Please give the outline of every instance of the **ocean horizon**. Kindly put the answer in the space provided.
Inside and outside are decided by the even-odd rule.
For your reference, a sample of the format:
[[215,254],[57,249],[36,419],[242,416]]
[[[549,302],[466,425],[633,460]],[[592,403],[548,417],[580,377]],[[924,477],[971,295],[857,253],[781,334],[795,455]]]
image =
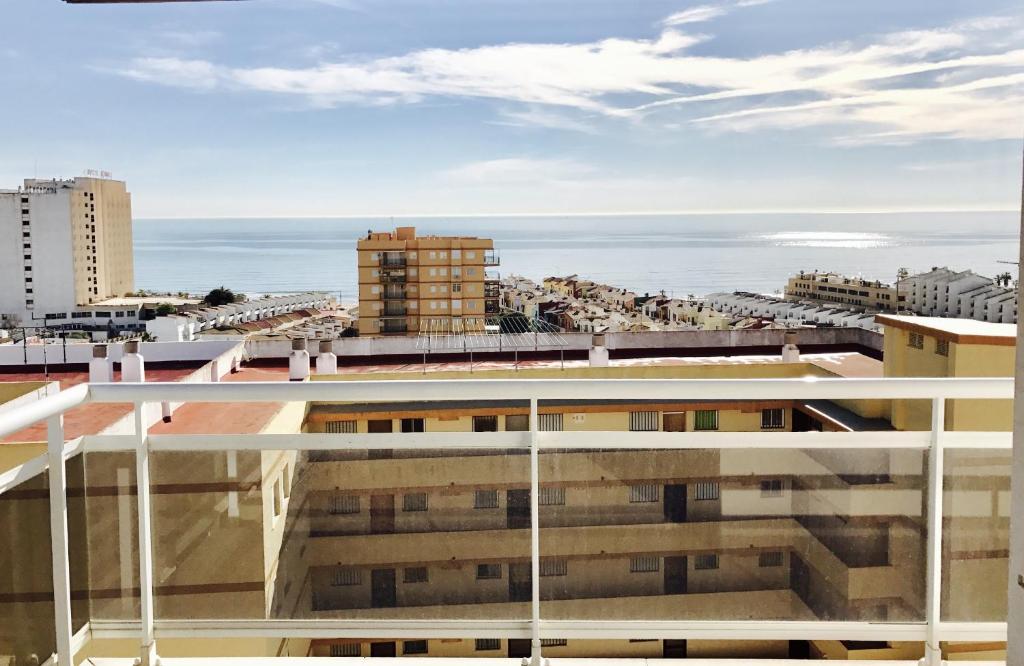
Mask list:
[[643,293],[665,292],[676,297],[740,290],[768,293],[780,292],[789,277],[801,270],[826,270],[892,282],[901,266],[915,273],[941,265],[991,276],[1008,271],[1016,277],[1016,267],[1002,262],[1017,262],[1019,214],[1012,211],[884,213],[741,213],[666,215],[296,218],[139,219],[134,224],[136,288],[159,291],[204,293],[220,284],[246,294],[275,294],[314,290],[332,293],[346,302],[355,301],[357,286],[355,242],[369,230],[387,230],[397,226],[416,226],[420,235],[472,235],[493,238],[501,258],[500,275],[518,274],[540,281],[544,276],[573,274]]

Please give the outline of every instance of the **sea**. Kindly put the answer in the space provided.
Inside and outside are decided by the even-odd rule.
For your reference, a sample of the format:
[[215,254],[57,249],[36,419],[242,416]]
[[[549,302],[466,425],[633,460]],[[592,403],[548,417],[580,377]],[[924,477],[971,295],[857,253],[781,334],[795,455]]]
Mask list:
[[1017,212],[989,212],[733,214],[415,218],[136,219],[134,226],[136,288],[162,292],[204,293],[220,285],[250,296],[324,290],[348,304],[357,300],[356,241],[369,230],[387,230],[397,226],[415,226],[419,235],[471,235],[493,238],[502,263],[495,270],[503,277],[515,274],[541,281],[545,276],[574,274],[641,293],[664,293],[674,297],[699,296],[721,291],[780,292],[789,277],[800,271],[824,270],[892,282],[901,267],[915,274],[939,265],[994,276],[1008,271],[1017,279],[1020,216]]

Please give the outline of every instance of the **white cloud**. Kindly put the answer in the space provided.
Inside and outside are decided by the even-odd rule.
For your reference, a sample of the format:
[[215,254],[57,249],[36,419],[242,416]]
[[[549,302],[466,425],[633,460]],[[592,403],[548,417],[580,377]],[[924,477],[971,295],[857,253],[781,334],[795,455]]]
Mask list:
[[669,26],[674,26],[693,23],[705,22],[725,14],[729,11],[724,6],[718,5],[699,5],[673,14],[664,19],[663,24]]
[[[667,26],[649,39],[610,38],[590,43],[510,43],[459,49],[432,48],[379,58],[336,57],[307,67],[230,67],[200,59],[141,57],[115,71],[136,80],[204,90],[219,88],[298,96],[321,108],[347,104],[412,104],[431,98],[481,98],[501,102],[497,123],[588,131],[587,116],[599,115],[640,120],[656,114],[661,123],[723,131],[843,125],[835,142],[911,141],[923,136],[987,139],[1019,137],[1021,123],[1014,117],[1024,90],[1024,51],[997,46],[1007,42],[1015,24],[1004,17],[980,17],[941,28],[884,34],[871,39],[744,57],[690,54],[689,48],[711,37],[686,33]],[[706,20],[737,7],[764,4],[769,0],[738,0],[728,3],[695,6],[668,17],[664,23],[677,25]]]

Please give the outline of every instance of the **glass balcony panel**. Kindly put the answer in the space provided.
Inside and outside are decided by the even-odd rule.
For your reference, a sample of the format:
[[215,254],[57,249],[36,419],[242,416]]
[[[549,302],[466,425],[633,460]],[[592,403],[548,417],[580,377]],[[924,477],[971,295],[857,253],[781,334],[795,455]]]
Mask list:
[[553,619],[924,621],[925,560],[925,454],[916,450],[779,450],[750,448],[739,450],[644,450],[552,451],[541,455],[541,576],[542,618]]
[[[82,521],[90,535],[94,535],[88,546],[88,586],[92,618],[103,620],[137,620],[140,616],[139,594],[138,529],[138,502],[136,480],[136,462],[134,453],[97,452],[84,454],[85,477],[88,483],[85,495],[85,514]],[[72,514],[68,520],[73,525]]]
[[945,454],[944,475],[942,594],[942,619],[948,621],[975,622],[1001,622],[1006,620],[1010,507],[1011,452],[1006,450],[947,450]]
[[[529,618],[529,587],[521,589],[529,567],[529,456],[507,456],[500,450],[463,455],[444,451],[390,449],[366,451],[154,453],[152,463],[157,618],[231,618],[522,619]],[[397,425],[394,437],[403,437]]]
[[56,648],[51,555],[50,522],[47,475],[43,474],[26,481],[0,495],[0,663],[29,664],[35,654],[38,663],[45,661]]

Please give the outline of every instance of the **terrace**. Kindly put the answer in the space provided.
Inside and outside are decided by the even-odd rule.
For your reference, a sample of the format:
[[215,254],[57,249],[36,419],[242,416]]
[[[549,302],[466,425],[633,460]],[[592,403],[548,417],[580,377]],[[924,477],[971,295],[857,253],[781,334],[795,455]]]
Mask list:
[[[487,663],[520,663],[520,653],[558,665],[566,641],[664,641],[666,655],[687,641],[814,641],[821,645],[923,644],[925,664],[939,665],[944,645],[1007,641],[1006,612],[973,588],[1002,569],[977,553],[1005,553],[1006,491],[972,484],[972,479],[1008,478],[1011,433],[946,431],[946,400],[1005,400],[1013,397],[1013,379],[718,379],[550,379],[81,384],[0,415],[0,437],[45,422],[48,453],[0,474],[0,502],[16,537],[26,531],[39,537],[10,553],[13,577],[0,592],[0,612],[13,632],[0,630],[4,651],[68,664],[86,656],[98,664],[195,664],[228,654],[260,664],[259,656],[278,655],[275,664],[313,656],[324,641],[373,641],[370,656],[394,655],[394,641],[478,639]],[[341,483],[398,484],[385,467],[408,455],[428,479],[453,475],[446,497],[469,484],[512,483],[526,502],[508,510],[508,531],[482,521],[472,531],[392,533],[310,539],[299,545],[292,519],[305,511],[303,453],[346,455],[368,452],[342,475],[318,470]],[[551,431],[548,405],[568,400],[623,400],[644,401],[747,401],[768,404],[789,401],[909,399],[931,402],[931,430],[841,432]],[[274,403],[282,414],[302,413],[310,403],[421,402],[425,396],[442,401],[514,401],[527,404],[526,429],[518,432],[248,432],[228,426],[248,409]],[[627,451],[649,471],[678,476],[673,455],[699,454],[706,467],[700,474],[721,483],[720,516],[686,524],[634,524],[587,526],[607,506],[599,502],[581,513],[552,513],[549,488],[624,478],[612,453]],[[349,567],[430,563],[452,573],[451,561],[508,563],[508,592],[485,598],[490,588],[440,601],[387,594],[374,575],[372,604],[349,603],[343,587],[303,610],[321,568],[339,561]],[[776,555],[793,560],[788,576],[810,562],[813,575],[766,585],[737,578],[724,587],[694,570],[688,583],[669,576],[670,563],[703,557],[710,549],[736,572],[773,565]],[[666,590],[652,590],[642,579],[551,583],[561,562],[581,558],[603,568],[620,559],[642,568],[653,558],[664,558]],[[134,434],[66,436],[63,414],[92,405],[131,405]],[[838,515],[894,524],[882,557],[839,557],[835,539],[865,543],[854,527],[823,529],[821,523]],[[146,426],[164,401],[198,409],[185,431]],[[784,496],[747,487],[744,480],[764,471],[788,475]],[[115,555],[87,561],[86,545]],[[312,563],[308,573],[288,570],[299,560]],[[483,452],[503,470],[481,465]],[[100,482],[118,468],[118,482]],[[508,643],[507,658],[491,649]],[[842,604],[825,598],[838,590]],[[382,516],[371,504],[370,521]]]

